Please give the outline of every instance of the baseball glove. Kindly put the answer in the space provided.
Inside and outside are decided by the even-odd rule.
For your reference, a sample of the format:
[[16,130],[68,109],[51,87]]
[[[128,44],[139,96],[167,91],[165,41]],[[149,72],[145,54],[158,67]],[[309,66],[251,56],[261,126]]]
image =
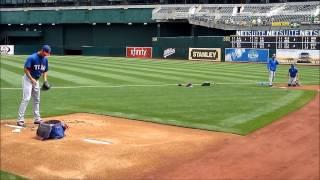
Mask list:
[[52,87],[51,86],[48,81],[44,81],[43,86],[42,84],[41,90],[47,91],[48,90]]

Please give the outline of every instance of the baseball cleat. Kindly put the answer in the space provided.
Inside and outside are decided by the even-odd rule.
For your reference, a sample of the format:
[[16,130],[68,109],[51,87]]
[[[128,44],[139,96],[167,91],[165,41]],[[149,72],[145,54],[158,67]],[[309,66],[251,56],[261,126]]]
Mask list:
[[26,126],[24,122],[25,121],[18,121],[17,124],[17,126],[24,127]]
[[36,120],[35,119],[34,124],[40,124],[44,121],[40,119],[41,120]]

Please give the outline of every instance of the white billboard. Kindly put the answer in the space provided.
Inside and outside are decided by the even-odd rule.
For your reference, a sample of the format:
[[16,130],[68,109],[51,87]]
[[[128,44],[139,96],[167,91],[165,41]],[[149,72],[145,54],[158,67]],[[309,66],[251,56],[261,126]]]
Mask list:
[[14,55],[14,45],[0,45],[1,56],[2,55]]
[[313,50],[295,49],[277,49],[276,52],[277,58],[279,61],[279,63],[286,64],[302,63],[307,64],[320,64],[320,50]]
[[219,48],[189,48],[189,60],[198,60],[215,61],[221,61],[221,49]]

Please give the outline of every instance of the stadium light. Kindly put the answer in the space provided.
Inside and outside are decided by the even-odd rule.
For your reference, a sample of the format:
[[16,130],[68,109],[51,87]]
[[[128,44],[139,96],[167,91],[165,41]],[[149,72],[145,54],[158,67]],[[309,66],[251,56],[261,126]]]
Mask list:
[[130,23],[129,21],[128,25],[132,25],[131,21]]
[[20,26],[21,26],[25,25],[21,23]]
[[41,23],[37,24],[40,26],[43,24]]
[[11,24],[8,24],[8,26],[11,26]]
[[107,24],[108,26],[112,24],[108,22]]
[[55,26],[55,23],[52,23],[52,26]]
[[92,25],[95,26],[96,24],[97,23],[93,22]]
[[149,23],[143,23],[143,25],[147,25]]

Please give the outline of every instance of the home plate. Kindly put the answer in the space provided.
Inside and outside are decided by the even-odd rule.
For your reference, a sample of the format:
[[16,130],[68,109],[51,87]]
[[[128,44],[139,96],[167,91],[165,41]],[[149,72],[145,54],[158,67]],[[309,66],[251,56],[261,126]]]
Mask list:
[[90,139],[86,138],[84,139],[83,140],[83,141],[96,144],[112,144],[112,142],[103,140]]

